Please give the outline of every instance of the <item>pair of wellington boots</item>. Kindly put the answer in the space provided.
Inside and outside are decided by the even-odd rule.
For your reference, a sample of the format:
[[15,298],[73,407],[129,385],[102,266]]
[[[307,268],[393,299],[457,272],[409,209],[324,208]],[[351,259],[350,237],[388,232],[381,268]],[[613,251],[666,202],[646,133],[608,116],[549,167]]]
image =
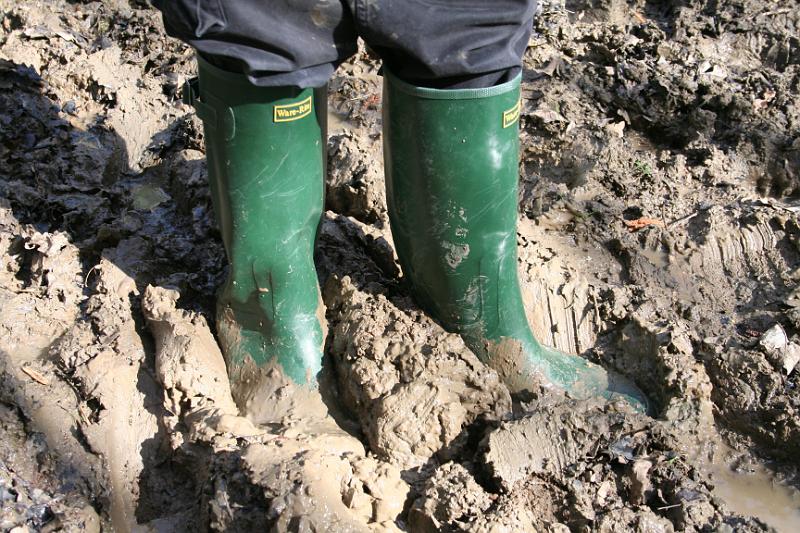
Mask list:
[[[546,348],[536,341],[527,322],[517,272],[516,238],[519,148],[520,78],[490,88],[445,90],[412,86],[384,72],[383,119],[386,192],[392,235],[405,279],[417,304],[450,332],[458,333],[479,358],[496,370],[512,391],[522,391],[537,384],[559,388],[578,398],[622,398],[643,412],[647,401],[633,385],[585,359]],[[244,75],[224,71],[199,57],[199,77],[187,87],[184,96],[204,123],[209,179],[215,212],[227,255],[230,272],[217,300],[217,330],[234,390],[245,389],[265,372],[277,370],[296,383],[316,388],[324,346],[324,313],[312,254],[324,203],[326,95],[323,90],[253,86]]]

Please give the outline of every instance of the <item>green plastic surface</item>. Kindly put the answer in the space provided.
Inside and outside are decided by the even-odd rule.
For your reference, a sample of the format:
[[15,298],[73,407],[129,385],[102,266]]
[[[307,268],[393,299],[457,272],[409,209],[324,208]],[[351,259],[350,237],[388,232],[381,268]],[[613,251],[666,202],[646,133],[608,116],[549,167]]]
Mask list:
[[[392,234],[403,271],[417,303],[449,331],[459,333],[470,348],[489,365],[499,369],[513,390],[523,389],[535,376],[580,398],[599,395],[608,399],[621,396],[642,412],[648,401],[632,383],[578,356],[546,348],[535,340],[525,315],[517,271],[517,232],[520,78],[488,89],[441,90],[411,86],[384,72],[384,148],[387,198]],[[520,351],[522,361],[509,372],[507,347]]]
[[188,97],[204,124],[209,180],[216,217],[223,239],[229,265],[229,274],[217,300],[217,329],[232,381],[242,378],[254,369],[277,361],[288,376],[298,383],[315,386],[321,363],[324,338],[321,322],[321,299],[313,257],[314,243],[323,208],[324,180],[325,100],[315,101],[313,89],[256,87],[245,76],[221,70],[198,57],[199,75],[196,94]]

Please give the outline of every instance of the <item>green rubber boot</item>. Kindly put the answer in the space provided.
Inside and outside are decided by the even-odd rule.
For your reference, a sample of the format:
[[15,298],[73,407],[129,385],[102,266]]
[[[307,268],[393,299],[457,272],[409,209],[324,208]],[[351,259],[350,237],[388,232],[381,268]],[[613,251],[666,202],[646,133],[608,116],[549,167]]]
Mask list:
[[315,388],[322,361],[324,312],[313,257],[313,249],[323,207],[323,154],[326,108],[315,103],[314,90],[289,87],[269,88],[253,86],[244,75],[222,70],[198,56],[199,77],[184,90],[184,99],[195,108],[204,125],[209,180],[216,217],[222,236],[229,265],[228,277],[217,299],[217,332],[234,390],[258,379],[258,374],[276,365],[295,382]]
[[384,149],[387,198],[392,234],[403,271],[410,283],[415,301],[449,331],[459,333],[467,344],[484,362],[496,369],[512,391],[521,391],[537,383],[566,390],[571,396],[583,399],[594,396],[622,397],[640,411],[646,411],[646,398],[629,382],[580,357],[544,347],[537,342],[526,319],[517,271],[516,230],[517,223],[520,91],[520,78],[486,89],[441,90],[411,86],[384,71]]

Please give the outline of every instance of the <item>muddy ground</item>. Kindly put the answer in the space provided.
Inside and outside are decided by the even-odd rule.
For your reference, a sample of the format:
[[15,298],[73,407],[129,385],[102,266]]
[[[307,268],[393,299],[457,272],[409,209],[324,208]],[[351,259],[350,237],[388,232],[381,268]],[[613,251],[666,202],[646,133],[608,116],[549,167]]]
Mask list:
[[656,405],[654,418],[633,413],[624,406],[579,402],[540,390],[514,397],[462,343],[420,312],[408,295],[393,253],[382,184],[379,62],[365,50],[340,68],[330,83],[328,199],[316,257],[328,320],[324,400],[299,396],[277,378],[259,425],[241,416],[230,396],[222,359],[213,337],[213,293],[224,277],[223,251],[213,220],[206,181],[201,124],[180,101],[179,88],[194,71],[192,51],[165,36],[159,16],[142,1],[0,1],[0,528],[4,531],[534,531],[797,531],[800,423],[797,362],[800,358],[800,110],[800,6],[797,1],[737,0],[543,0],[524,62],[519,248],[529,319],[543,342],[615,368],[635,380]]

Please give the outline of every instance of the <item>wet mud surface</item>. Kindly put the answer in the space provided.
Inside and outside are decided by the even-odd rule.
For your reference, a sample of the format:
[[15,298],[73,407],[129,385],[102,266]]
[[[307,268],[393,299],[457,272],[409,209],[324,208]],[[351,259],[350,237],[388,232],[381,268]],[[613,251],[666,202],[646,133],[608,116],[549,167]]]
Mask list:
[[364,50],[340,68],[330,83],[327,200],[316,257],[328,325],[322,397],[302,394],[276,372],[266,371],[265,408],[254,423],[234,404],[213,332],[213,295],[226,273],[207,188],[201,124],[180,101],[179,88],[194,72],[192,51],[165,36],[158,14],[141,1],[72,2],[0,1],[0,530],[6,531],[474,531],[797,531],[798,523],[800,307],[800,111],[800,6],[796,2],[593,0],[543,1],[524,61],[520,177],[519,267],[529,320],[542,342],[613,368],[635,381],[655,404],[652,418],[621,406],[579,401],[542,389],[514,395],[462,343],[421,312],[410,298],[394,255],[383,190],[379,61]]

